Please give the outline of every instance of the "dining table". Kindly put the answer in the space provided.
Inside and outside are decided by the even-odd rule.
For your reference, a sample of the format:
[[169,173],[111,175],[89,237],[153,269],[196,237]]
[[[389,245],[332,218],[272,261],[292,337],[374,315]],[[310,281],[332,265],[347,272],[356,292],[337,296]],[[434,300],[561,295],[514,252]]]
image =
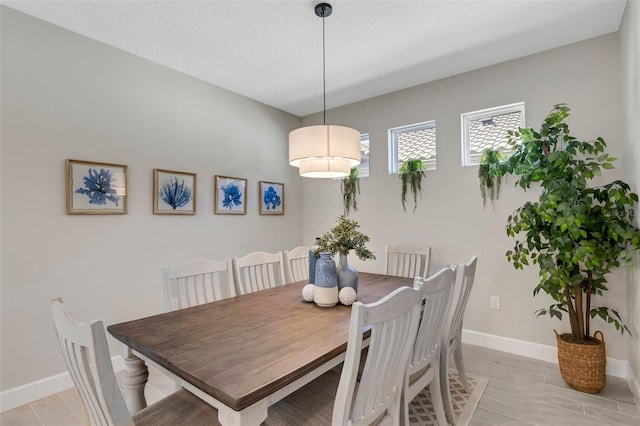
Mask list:
[[[321,307],[303,300],[301,294],[306,280],[214,302],[107,326],[108,332],[121,343],[124,368],[121,385],[126,402],[132,414],[146,407],[144,389],[148,376],[147,363],[169,376],[179,385],[218,409],[218,421],[223,425],[260,425],[268,416],[267,408],[344,361],[349,332],[351,307],[338,304],[332,307]],[[377,301],[397,288],[412,285],[414,279],[360,272],[358,283],[357,300],[365,304]]]

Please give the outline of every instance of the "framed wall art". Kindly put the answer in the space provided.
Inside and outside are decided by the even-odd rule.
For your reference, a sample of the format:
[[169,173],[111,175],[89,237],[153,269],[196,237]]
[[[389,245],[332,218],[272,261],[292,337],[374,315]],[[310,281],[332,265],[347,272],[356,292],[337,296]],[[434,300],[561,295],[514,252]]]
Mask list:
[[259,215],[283,215],[285,207],[284,188],[284,183],[277,183],[273,182],[259,181],[258,185],[259,205]]
[[246,214],[247,198],[246,190],[247,188],[247,179],[215,175],[214,178],[214,214],[233,214],[242,215]]
[[67,159],[66,164],[66,214],[127,214],[127,166],[125,165],[75,160]]
[[153,214],[192,215],[196,214],[196,174],[183,172],[158,169],[154,169],[153,200]]

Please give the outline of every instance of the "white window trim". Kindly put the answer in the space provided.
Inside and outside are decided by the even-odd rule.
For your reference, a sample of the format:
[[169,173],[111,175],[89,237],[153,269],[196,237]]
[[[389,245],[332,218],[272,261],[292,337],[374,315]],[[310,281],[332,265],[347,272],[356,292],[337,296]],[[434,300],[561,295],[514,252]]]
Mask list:
[[[398,159],[397,138],[396,134],[399,132],[407,132],[436,127],[436,120],[430,120],[428,121],[401,126],[388,129],[388,142],[389,174],[398,174],[399,170]],[[436,160],[425,160],[424,164],[426,170],[436,170]],[[435,151],[437,152],[437,146]],[[437,153],[436,157],[437,160]]]
[[518,102],[512,104],[475,111],[461,114],[462,155],[462,167],[474,166],[478,166],[479,163],[471,161],[469,143],[469,122],[481,119],[490,118],[497,115],[502,115],[519,111],[521,114],[521,120],[520,127],[525,127],[525,102]]
[[359,177],[369,177],[371,172],[370,167],[371,169],[370,155],[371,149],[371,145],[370,136],[368,132],[366,133],[361,133],[360,137],[361,143],[365,140],[369,140],[369,162],[368,169],[365,174],[363,174],[359,164],[358,168],[360,173]]

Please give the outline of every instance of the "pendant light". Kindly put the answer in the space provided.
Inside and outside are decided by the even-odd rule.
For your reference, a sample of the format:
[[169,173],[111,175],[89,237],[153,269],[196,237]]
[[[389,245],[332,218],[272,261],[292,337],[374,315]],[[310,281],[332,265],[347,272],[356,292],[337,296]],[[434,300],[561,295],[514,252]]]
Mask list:
[[324,19],[332,14],[332,6],[326,2],[315,5],[315,14],[323,20],[323,125],[316,125],[304,127],[289,132],[289,165],[300,168],[300,176],[315,178],[332,178],[349,176],[351,167],[357,166],[360,162],[360,132],[354,129],[346,127],[326,124],[326,91],[325,38],[325,32]]

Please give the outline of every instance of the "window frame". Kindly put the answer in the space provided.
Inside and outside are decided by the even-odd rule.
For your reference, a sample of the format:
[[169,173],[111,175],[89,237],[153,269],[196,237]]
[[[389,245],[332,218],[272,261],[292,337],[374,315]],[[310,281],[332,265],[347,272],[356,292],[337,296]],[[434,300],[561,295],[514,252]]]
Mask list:
[[436,132],[436,158],[431,160],[422,159],[425,166],[425,170],[436,170],[437,164],[437,132],[436,119],[407,125],[390,128],[388,130],[388,155],[389,161],[388,165],[389,169],[389,174],[398,174],[400,168],[398,152],[398,134],[407,133],[414,131],[434,128]]
[[[525,101],[474,111],[461,114],[462,156],[462,167],[479,166],[479,161],[472,161],[470,152],[469,129],[470,122],[485,119],[489,119],[495,116],[508,114],[516,112],[520,112],[521,116],[521,121],[519,127],[525,127]],[[503,151],[508,155],[512,153],[512,151]]]
[[362,144],[364,140],[368,141],[369,153],[369,160],[367,164],[367,168],[365,173],[363,173],[362,162],[357,166],[359,174],[359,177],[366,177],[370,176],[370,168],[371,166],[370,161],[371,151],[370,136],[368,132],[365,132],[360,134],[361,152],[361,157],[362,155]]

